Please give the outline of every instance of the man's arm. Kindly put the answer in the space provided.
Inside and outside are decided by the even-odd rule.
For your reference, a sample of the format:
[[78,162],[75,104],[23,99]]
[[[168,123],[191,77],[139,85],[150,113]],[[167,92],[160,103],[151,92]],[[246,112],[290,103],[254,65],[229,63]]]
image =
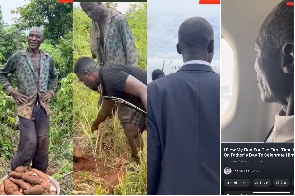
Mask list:
[[58,80],[58,76],[57,71],[55,67],[52,59],[50,59],[49,77],[48,92],[52,95],[54,95],[57,88]]
[[113,65],[115,66],[111,66],[103,71],[105,85],[109,86],[106,88],[111,89],[111,90],[113,94],[108,94],[108,96],[118,96],[115,94],[119,93],[123,93],[124,92],[136,97],[140,98],[142,103],[143,103],[145,110],[147,109],[147,86],[137,79],[123,70],[122,66],[117,66]]
[[101,64],[102,59],[100,57],[99,53],[98,53],[100,49],[99,34],[99,30],[97,24],[92,19],[92,25],[90,31],[90,48],[92,56],[93,59],[97,58],[99,64],[100,62]]
[[97,130],[98,126],[107,119],[107,117],[111,114],[113,106],[114,106],[115,101],[111,100],[109,100],[103,99],[101,109],[98,114],[96,120],[93,122],[91,130],[93,131]]
[[134,39],[131,31],[127,21],[126,19],[121,19],[119,22],[119,29],[123,44],[123,45],[127,59],[127,65],[138,67],[138,56],[136,47]]
[[[89,32],[90,38],[90,51],[92,55],[92,58],[95,59],[96,58],[96,54],[93,52],[92,45],[93,45],[92,42],[92,30],[91,28]],[[92,25],[93,27],[93,23],[92,21]]]
[[151,104],[149,99],[148,97],[147,122],[147,150],[148,154],[147,159],[147,165],[148,169],[147,174],[147,194],[150,195],[156,195],[158,187],[160,177],[161,169],[161,156],[162,158],[160,140],[158,131],[157,126]]
[[125,85],[125,92],[136,97],[139,97],[141,100],[145,108],[146,111],[147,109],[147,86],[140,81],[134,77],[130,75],[127,78]]
[[13,54],[8,60],[4,66],[0,68],[0,81],[3,87],[6,91],[6,92],[9,96],[13,90],[14,92],[14,89],[8,79],[8,74],[10,73],[14,73],[16,69],[15,54]]

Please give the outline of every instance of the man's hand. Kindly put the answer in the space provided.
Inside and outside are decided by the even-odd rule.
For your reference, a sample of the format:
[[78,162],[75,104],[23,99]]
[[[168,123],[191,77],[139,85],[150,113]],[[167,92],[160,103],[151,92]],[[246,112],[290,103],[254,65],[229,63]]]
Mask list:
[[100,124],[96,122],[98,121],[94,121],[92,124],[91,129],[92,134],[93,132],[98,130],[99,125]]
[[42,101],[45,102],[49,102],[52,96],[53,95],[49,92],[48,92],[44,93],[44,94],[42,98]]
[[107,100],[103,99],[101,109],[98,114],[97,117],[93,123],[92,122],[91,131],[93,132],[97,130],[98,130],[98,128],[100,124],[100,123],[104,122],[107,118],[111,114],[113,106],[114,106],[115,101],[111,100]]
[[23,104],[27,103],[29,98],[21,93],[15,90],[14,90],[10,93],[11,95],[15,100],[17,103],[18,104]]

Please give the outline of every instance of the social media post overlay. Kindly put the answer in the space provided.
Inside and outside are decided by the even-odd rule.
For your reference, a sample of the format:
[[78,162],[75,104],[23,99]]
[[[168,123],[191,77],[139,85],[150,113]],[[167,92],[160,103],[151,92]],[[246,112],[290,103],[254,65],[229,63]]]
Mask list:
[[294,195],[294,143],[221,143],[221,195]]

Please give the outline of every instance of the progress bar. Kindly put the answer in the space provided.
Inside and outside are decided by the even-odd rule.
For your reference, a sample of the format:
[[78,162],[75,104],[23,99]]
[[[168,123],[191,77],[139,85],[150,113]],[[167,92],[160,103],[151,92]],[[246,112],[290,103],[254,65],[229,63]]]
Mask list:
[[199,4],[220,4],[220,0],[199,0]]
[[255,194],[290,194],[290,192],[252,192]]
[[266,192],[268,191],[260,191],[262,192],[258,191],[225,191],[223,195],[294,195],[294,192],[292,191],[288,192],[290,191],[275,192],[275,191]]
[[58,0],[58,3],[73,3],[73,0]]

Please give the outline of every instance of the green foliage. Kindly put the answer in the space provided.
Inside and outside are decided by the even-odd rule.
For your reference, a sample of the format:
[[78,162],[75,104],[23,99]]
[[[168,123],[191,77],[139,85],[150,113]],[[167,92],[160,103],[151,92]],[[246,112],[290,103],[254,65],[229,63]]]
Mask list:
[[147,68],[147,17],[147,4],[146,2],[142,2],[139,4],[131,4],[131,8],[127,11],[126,15],[126,19],[127,19],[133,34],[135,40],[136,46],[138,53],[138,63],[140,68],[146,70]]
[[2,64],[7,61],[10,56],[15,52],[21,49],[23,49],[23,47],[26,42],[26,37],[15,25],[11,25],[10,27],[0,30],[1,31],[0,42],[0,55],[1,53],[0,60],[1,64]]
[[0,86],[0,158],[2,157],[3,159],[8,160],[12,158],[13,158],[14,154],[14,142],[17,141],[15,137],[13,137],[13,132],[9,131],[14,129],[17,128],[17,116],[14,111],[15,111],[15,103],[13,99],[4,92],[1,85]]
[[73,14],[73,33],[74,31],[73,38],[73,49],[74,47],[73,56],[73,60],[75,63],[77,59],[82,56],[87,56],[91,57],[90,48],[90,37],[89,37],[91,25],[91,20],[83,11],[80,7],[74,7]]
[[104,6],[108,7],[106,8],[116,9],[118,7],[118,3],[116,2],[104,2]]
[[11,55],[13,53],[22,48],[24,43],[26,42],[26,38],[24,34],[15,26],[17,25],[12,25],[9,27],[4,23],[1,9],[1,5],[0,8],[0,54],[0,64],[2,64],[6,62]]
[[72,111],[73,115],[73,130],[74,136],[82,136],[80,135],[86,136],[91,134],[90,130],[92,121],[97,115],[98,111],[98,107],[96,107],[98,103],[99,96],[98,93],[91,90],[87,88],[75,77],[73,81],[73,107]]
[[68,73],[72,73],[72,66],[71,66],[73,63],[73,35],[72,30],[71,32],[67,34],[63,37],[59,39],[59,47],[61,55],[64,61],[63,61],[64,63],[58,68],[61,70],[59,74],[60,74],[59,77],[66,77],[64,76]]
[[[141,161],[142,161],[140,165],[137,165],[133,163],[132,163],[127,166],[136,172],[131,171],[127,171],[123,177],[122,182],[116,187],[114,191],[115,195],[127,195],[132,193],[134,195],[146,195],[147,193],[146,188],[147,190],[147,164],[146,159],[142,159]],[[142,151],[143,157],[147,157],[146,151]]]
[[56,101],[55,99],[53,103],[52,101],[51,110],[54,112],[52,117],[51,118],[51,122],[52,120],[54,126],[52,126],[51,133],[51,143],[54,144],[58,144],[63,142],[64,138],[63,138],[65,134],[66,134],[68,138],[72,138],[72,123],[73,117],[72,113],[73,103],[73,92],[72,83],[74,75],[75,74],[71,73],[67,77],[60,80],[61,86],[60,90],[57,92]]
[[72,32],[68,33],[70,34],[65,35],[65,38],[60,38],[59,41],[58,47],[55,46],[49,43],[49,41],[45,40],[45,41],[42,45],[41,43],[40,49],[50,54],[53,59],[54,63],[59,75],[59,78],[63,78],[67,76],[67,74],[72,72],[72,66],[73,62],[72,51],[73,51],[72,44]]
[[44,34],[45,38],[50,40],[51,43],[58,44],[58,40],[62,37],[71,32],[72,28],[72,22],[73,4],[65,3],[59,3],[55,0],[30,0],[30,3],[22,7],[17,8],[16,12],[18,12],[21,16],[15,19],[16,23],[18,23],[21,29],[26,30],[34,26],[44,27]]

